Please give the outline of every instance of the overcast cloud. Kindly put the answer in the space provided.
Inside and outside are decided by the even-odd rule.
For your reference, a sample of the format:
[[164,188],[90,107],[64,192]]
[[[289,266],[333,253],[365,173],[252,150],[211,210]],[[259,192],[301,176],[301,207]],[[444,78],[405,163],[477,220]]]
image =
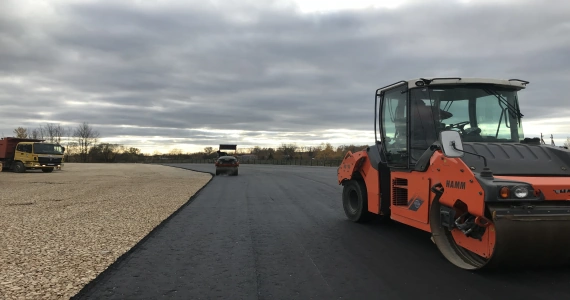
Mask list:
[[217,147],[221,143],[237,143],[238,147],[271,146],[294,142],[300,145],[317,145],[322,142],[366,144],[373,143],[374,89],[403,79],[430,76],[521,78],[531,83],[520,95],[525,134],[530,137],[554,134],[558,145],[570,135],[568,88],[570,79],[570,1],[446,1],[412,2],[392,8],[366,8],[313,13],[314,7],[298,7],[293,2],[260,0],[240,1],[137,1],[133,0],[63,1],[1,0],[0,5],[0,135],[11,136],[15,127],[35,128],[50,121],[72,127],[87,121],[105,140],[138,147],[149,153],[157,146],[161,152],[175,147],[196,152],[207,146]]

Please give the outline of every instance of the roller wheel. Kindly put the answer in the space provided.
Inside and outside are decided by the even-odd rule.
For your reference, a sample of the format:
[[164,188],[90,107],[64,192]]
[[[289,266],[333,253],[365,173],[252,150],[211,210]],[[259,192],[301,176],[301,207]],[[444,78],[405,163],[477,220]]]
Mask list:
[[55,169],[53,168],[42,168],[42,171],[46,173],[50,173]]
[[[485,231],[479,231],[479,239],[475,239],[466,235],[455,226],[451,231],[446,226],[442,226],[439,201],[434,200],[430,213],[430,224],[434,242],[445,258],[458,267],[467,270],[476,270],[506,268],[519,268],[557,266],[570,266],[570,220],[570,205],[553,206],[549,204],[537,205],[531,209],[535,212],[524,209],[514,212],[512,205],[498,204],[487,204],[487,214],[492,222],[476,229],[485,228]],[[557,213],[548,213],[552,210]]]
[[[454,228],[454,233],[447,228],[442,226],[440,210],[441,206],[439,201],[435,201],[430,211],[430,223],[433,241],[436,245],[444,257],[456,266],[466,270],[475,270],[483,268],[489,261],[492,257],[490,253],[486,253],[487,258],[471,251],[461,246],[457,239],[458,237],[471,243],[478,243],[478,248],[491,250],[487,252],[492,252],[493,250],[495,241],[494,236],[485,235],[480,241],[475,239],[462,237],[464,234],[456,228]],[[494,230],[492,223],[486,230]]]
[[368,211],[367,202],[367,190],[365,185],[363,181],[357,180],[350,180],[345,183],[343,189],[342,200],[345,213],[349,220],[359,223],[367,222],[371,220],[374,215]]

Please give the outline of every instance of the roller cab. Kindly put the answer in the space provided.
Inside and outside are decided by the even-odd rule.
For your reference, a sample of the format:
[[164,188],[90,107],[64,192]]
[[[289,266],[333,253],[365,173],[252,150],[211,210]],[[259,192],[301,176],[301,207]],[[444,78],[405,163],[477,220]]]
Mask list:
[[570,263],[570,154],[567,149],[542,144],[539,138],[525,139],[522,126],[522,114],[519,108],[518,94],[529,82],[516,79],[507,80],[476,78],[421,78],[416,80],[401,81],[376,91],[374,128],[376,141],[374,145],[356,153],[347,153],[338,170],[338,182],[343,185],[343,205],[347,217],[355,222],[364,222],[373,218],[390,219],[431,233],[433,241],[444,257],[460,268],[471,270],[503,266],[558,265]]

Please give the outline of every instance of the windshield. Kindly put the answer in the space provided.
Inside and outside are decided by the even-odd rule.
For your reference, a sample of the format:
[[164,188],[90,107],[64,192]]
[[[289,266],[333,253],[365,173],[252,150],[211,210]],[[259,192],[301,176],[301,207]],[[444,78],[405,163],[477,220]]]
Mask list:
[[34,144],[34,152],[37,154],[44,154],[61,155],[63,154],[63,150],[62,146],[55,144],[35,143]]
[[520,142],[524,137],[521,121],[522,114],[520,113],[516,90],[489,85],[479,85],[475,86],[440,86],[414,89],[410,90],[411,136],[412,144],[420,144],[428,146],[436,140],[441,130],[455,130],[461,133],[463,142]]

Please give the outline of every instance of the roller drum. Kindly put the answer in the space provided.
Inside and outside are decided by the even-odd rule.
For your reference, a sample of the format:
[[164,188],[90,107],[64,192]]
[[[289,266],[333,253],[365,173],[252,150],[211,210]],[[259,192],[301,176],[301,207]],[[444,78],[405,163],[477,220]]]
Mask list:
[[543,266],[558,266],[570,264],[570,206],[541,205],[541,206],[520,207],[516,208],[508,207],[489,206],[496,232],[495,247],[492,257],[484,267],[488,268],[492,267]]
[[570,202],[535,206],[510,206],[488,205],[493,225],[486,228],[486,230],[494,231],[494,239],[476,241],[491,248],[492,254],[489,258],[485,258],[463,248],[455,240],[450,230],[441,225],[441,217],[439,213],[439,204],[435,205],[430,216],[432,227],[433,240],[443,255],[451,262],[457,266],[466,270],[491,269],[505,267],[509,268],[546,266],[561,266],[570,265]]

